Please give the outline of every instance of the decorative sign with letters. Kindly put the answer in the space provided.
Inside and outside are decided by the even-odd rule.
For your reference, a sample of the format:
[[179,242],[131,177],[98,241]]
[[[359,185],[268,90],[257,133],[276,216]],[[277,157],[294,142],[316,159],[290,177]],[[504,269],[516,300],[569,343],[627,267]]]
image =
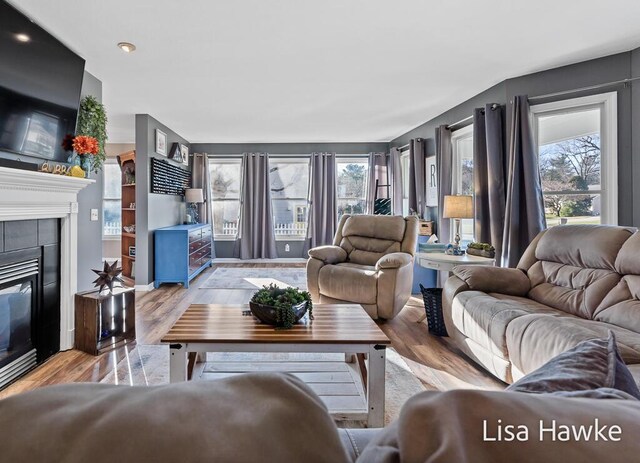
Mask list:
[[436,160],[436,156],[432,156],[426,159],[426,207],[438,207],[438,177]]

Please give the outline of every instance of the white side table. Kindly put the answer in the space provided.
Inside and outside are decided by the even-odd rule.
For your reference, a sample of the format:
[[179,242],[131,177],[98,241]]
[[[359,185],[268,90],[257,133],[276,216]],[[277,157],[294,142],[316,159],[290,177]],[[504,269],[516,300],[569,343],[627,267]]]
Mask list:
[[[422,267],[439,271],[452,272],[455,267],[461,265],[495,266],[495,259],[469,255],[465,254],[460,256],[450,255],[443,253],[432,253],[418,252],[416,255],[416,262]],[[426,313],[416,322],[421,323],[426,319]]]
[[463,265],[472,265],[495,266],[495,259],[469,255],[465,254],[460,256],[450,255],[443,253],[430,253],[418,252],[416,254],[416,258],[419,265],[426,268],[442,271],[451,272],[456,266]]

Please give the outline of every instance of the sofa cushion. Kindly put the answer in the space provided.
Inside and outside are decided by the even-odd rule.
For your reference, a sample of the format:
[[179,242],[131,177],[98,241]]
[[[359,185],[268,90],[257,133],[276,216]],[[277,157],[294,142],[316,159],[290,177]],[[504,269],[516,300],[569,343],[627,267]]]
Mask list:
[[508,353],[506,341],[506,331],[508,324],[517,318],[532,313],[553,313],[558,311],[526,298],[492,293],[488,294],[480,291],[465,291],[458,294],[454,299],[451,310],[451,319],[456,329],[464,335],[477,343],[482,347],[503,358],[508,360]]
[[[589,462],[625,463],[637,460],[638,448],[636,436],[640,433],[640,402],[633,400],[598,400],[587,398],[569,398],[497,391],[453,390],[445,392],[425,392],[412,397],[403,407],[396,423],[386,428],[369,443],[358,461],[370,463],[424,462],[487,463],[540,462],[582,463]],[[541,422],[548,428],[553,420],[558,424],[592,427],[597,416],[600,426],[619,426],[624,431],[619,441],[589,439],[578,442],[556,439],[548,432],[541,436],[539,431]],[[521,425],[528,430],[527,440],[507,440],[495,441],[499,423],[503,425]]]
[[372,266],[376,264],[380,258],[390,253],[400,252],[401,247],[401,243],[396,241],[358,236],[347,236],[342,239],[340,246],[346,251],[348,261],[359,264]]
[[640,334],[608,324],[580,318],[558,311],[554,314],[532,314],[523,316],[513,320],[506,329],[506,341],[510,360],[515,368],[524,374],[532,372],[554,357],[576,346],[580,343],[590,339],[607,337],[609,330],[614,332],[621,355],[626,364],[640,363]]
[[637,257],[640,256],[640,232],[637,232],[627,240],[623,245],[617,257],[615,264],[616,269],[619,273],[624,275],[629,274],[636,275],[640,275],[640,259]]
[[628,369],[619,354],[614,334],[610,331],[607,339],[592,339],[581,342],[573,348],[560,354],[508,387],[508,391],[531,393],[548,393],[593,390],[604,388],[610,388],[617,389],[631,395],[636,399],[640,399],[640,391]]
[[326,265],[320,269],[318,280],[319,290],[321,294],[328,296],[334,299],[363,304],[375,304],[377,299],[377,273],[374,267],[350,263],[333,265]]
[[634,230],[622,227],[595,225],[564,225],[550,228],[540,239],[536,248],[535,256],[537,260],[555,262],[581,268],[604,269],[615,270],[615,262],[621,247],[632,234]]
[[[607,323],[631,330],[640,334],[640,275],[625,275],[618,284],[606,297],[593,317],[595,320]],[[637,256],[636,259],[640,260]]]
[[527,297],[543,304],[583,318],[591,318],[606,296],[620,281],[620,275],[613,270],[592,268],[582,268],[567,264],[548,261],[538,261],[529,269],[528,274],[531,281],[531,289]]
[[[378,260],[386,254],[395,252],[408,251],[402,248],[406,235],[410,228],[417,228],[415,224],[400,216],[384,216],[356,215],[345,218],[343,225],[336,236],[334,244],[338,245],[346,251],[350,262],[366,265],[375,265]],[[413,249],[409,249],[412,254]]]
[[100,384],[72,384],[45,388],[0,400],[0,460],[4,462],[31,462],[104,463],[116,461],[129,462],[267,462],[349,462],[333,421],[321,399],[301,380],[289,375],[270,373],[237,375],[214,381],[199,381],[151,387],[128,387]]

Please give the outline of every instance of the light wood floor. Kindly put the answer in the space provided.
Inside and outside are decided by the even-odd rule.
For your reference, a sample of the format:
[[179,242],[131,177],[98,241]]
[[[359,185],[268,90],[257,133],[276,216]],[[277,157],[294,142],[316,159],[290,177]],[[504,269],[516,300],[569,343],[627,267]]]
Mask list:
[[[392,320],[380,323],[380,327],[392,341],[392,347],[402,356],[413,372],[422,382],[428,390],[445,390],[461,388],[502,389],[505,385],[475,365],[447,342],[446,338],[429,335],[426,323],[416,323],[424,310],[421,300],[413,296],[400,315]],[[143,293],[137,293],[136,316],[137,342],[141,344],[156,344],[191,303],[247,303],[254,290],[230,289],[199,289],[214,269],[208,269],[196,279],[188,290],[179,285],[164,285],[159,289]],[[95,357],[76,350],[72,350],[59,353],[0,393],[0,398],[45,386],[73,382],[99,382],[127,355],[128,349],[121,349]],[[291,267],[297,264],[216,264],[222,266],[265,267],[277,272],[277,266]]]

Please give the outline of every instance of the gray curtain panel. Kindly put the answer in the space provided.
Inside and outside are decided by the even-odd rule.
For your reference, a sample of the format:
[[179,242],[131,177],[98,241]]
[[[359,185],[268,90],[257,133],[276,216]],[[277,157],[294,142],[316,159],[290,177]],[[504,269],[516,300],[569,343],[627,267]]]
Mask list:
[[368,172],[367,187],[367,214],[374,214],[374,202],[376,198],[387,198],[389,195],[389,188],[385,186],[381,186],[376,190],[376,180],[379,185],[388,185],[389,183],[387,169],[387,153],[372,153],[369,154],[368,163],[369,168]]
[[239,236],[234,253],[236,257],[243,259],[276,258],[277,254],[276,250],[269,179],[269,156],[265,153],[244,153],[242,161],[242,177],[241,208],[239,228]]
[[425,213],[425,197],[426,193],[425,180],[425,158],[426,154],[425,147],[425,141],[419,138],[410,140],[409,169],[409,208],[418,213],[422,219]]
[[[200,154],[196,153],[193,155],[192,170],[192,184],[194,188],[202,188],[205,202],[198,205],[198,212],[201,222],[211,224],[213,229],[214,227],[213,218],[211,186],[211,178],[208,154]],[[215,246],[212,246],[211,254],[215,259]]]
[[337,206],[336,158],[335,153],[312,153],[311,157],[310,182],[310,209],[305,252],[314,247],[324,245],[331,244],[337,227]]
[[401,151],[395,147],[390,150],[388,162],[389,179],[391,186],[392,210],[392,215],[403,215],[403,185],[401,161]]
[[504,142],[504,132],[501,106],[489,104],[482,108],[475,109],[473,123],[473,138],[474,144],[473,157],[475,232],[475,239],[480,242],[490,243],[495,247],[498,264],[501,260],[505,213],[506,189]]
[[544,212],[544,208],[538,157],[529,121],[529,105],[527,96],[515,96],[510,109],[510,114],[512,123],[510,132],[507,162],[507,176],[508,180],[506,201],[502,261],[502,265],[506,267],[515,267],[527,246],[539,232],[546,228],[546,218]]
[[436,130],[435,138],[436,148],[436,160],[438,172],[438,220],[436,233],[441,243],[449,243],[451,236],[450,219],[443,219],[444,201],[444,197],[451,194],[452,188],[452,153],[451,132],[446,125],[441,125]]

